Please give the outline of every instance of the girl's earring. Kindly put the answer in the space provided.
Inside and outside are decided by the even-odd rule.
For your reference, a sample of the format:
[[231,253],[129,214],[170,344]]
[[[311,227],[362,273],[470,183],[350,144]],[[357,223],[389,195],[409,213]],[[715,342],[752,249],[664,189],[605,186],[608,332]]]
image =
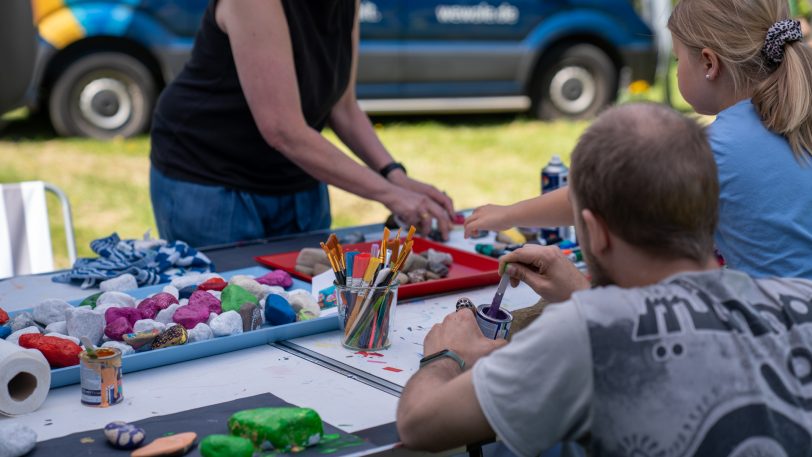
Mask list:
[[710,80],[711,76],[710,78],[710,74],[706,74],[705,76],[706,80]]

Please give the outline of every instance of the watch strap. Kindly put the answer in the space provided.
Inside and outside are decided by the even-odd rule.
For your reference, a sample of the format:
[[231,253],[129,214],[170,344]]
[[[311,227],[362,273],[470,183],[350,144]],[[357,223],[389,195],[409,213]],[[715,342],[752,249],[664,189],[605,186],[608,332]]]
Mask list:
[[406,169],[402,163],[398,162],[391,162],[380,170],[379,172],[384,178],[388,178],[388,175],[393,171],[397,169],[402,170],[406,175]]
[[443,358],[449,358],[455,361],[459,366],[462,371],[464,371],[466,365],[464,360],[458,354],[448,348],[425,357],[420,360],[420,369],[427,365]]

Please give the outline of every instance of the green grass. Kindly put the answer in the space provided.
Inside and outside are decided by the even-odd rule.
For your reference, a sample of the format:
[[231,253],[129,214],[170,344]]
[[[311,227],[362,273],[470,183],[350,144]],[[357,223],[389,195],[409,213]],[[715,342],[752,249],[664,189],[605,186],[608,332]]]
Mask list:
[[[473,207],[487,203],[506,204],[539,194],[539,171],[555,153],[567,161],[577,139],[589,123],[562,121],[545,123],[519,115],[469,115],[457,116],[390,118],[375,118],[376,131],[391,153],[407,167],[411,176],[431,183],[449,193],[458,208]],[[43,180],[57,185],[67,193],[72,203],[77,245],[80,257],[92,255],[88,244],[94,239],[117,232],[124,238],[141,237],[148,229],[157,236],[149,196],[148,171],[149,140],[148,136],[108,141],[73,138],[58,138],[42,115],[31,117],[19,111],[3,117],[9,124],[0,136],[0,182]],[[335,227],[382,222],[389,213],[381,204],[364,200],[331,187],[333,223]],[[48,199],[57,267],[68,267],[59,206],[56,199]],[[622,101],[656,98],[662,93],[661,85],[641,96],[623,96]],[[338,144],[335,134],[329,131],[324,134],[331,141]]]

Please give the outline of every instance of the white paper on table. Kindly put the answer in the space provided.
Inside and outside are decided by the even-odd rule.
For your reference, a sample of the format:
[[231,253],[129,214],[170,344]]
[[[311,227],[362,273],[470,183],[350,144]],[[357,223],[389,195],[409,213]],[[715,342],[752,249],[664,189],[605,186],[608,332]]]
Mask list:
[[318,301],[320,291],[329,287],[334,283],[336,279],[335,274],[331,269],[313,277],[311,283],[311,295]]

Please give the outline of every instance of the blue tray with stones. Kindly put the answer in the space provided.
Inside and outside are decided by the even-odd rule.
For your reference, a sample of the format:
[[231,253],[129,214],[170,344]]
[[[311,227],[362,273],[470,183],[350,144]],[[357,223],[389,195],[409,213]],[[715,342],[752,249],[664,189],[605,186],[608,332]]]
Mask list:
[[[245,333],[189,343],[183,345],[129,354],[122,357],[122,372],[126,373],[139,371],[225,353],[266,344],[339,329],[337,314],[332,315],[284,325],[272,326],[265,324],[259,329]],[[71,367],[52,369],[50,387],[55,388],[80,383],[79,364]],[[257,266],[217,274],[227,280],[236,275],[262,276],[272,270]],[[162,291],[166,284],[148,286],[125,292],[138,300]],[[293,284],[288,290],[302,289],[310,291],[310,284],[294,278]],[[74,300],[69,303],[77,307],[81,300]],[[26,309],[11,314],[32,310]]]

